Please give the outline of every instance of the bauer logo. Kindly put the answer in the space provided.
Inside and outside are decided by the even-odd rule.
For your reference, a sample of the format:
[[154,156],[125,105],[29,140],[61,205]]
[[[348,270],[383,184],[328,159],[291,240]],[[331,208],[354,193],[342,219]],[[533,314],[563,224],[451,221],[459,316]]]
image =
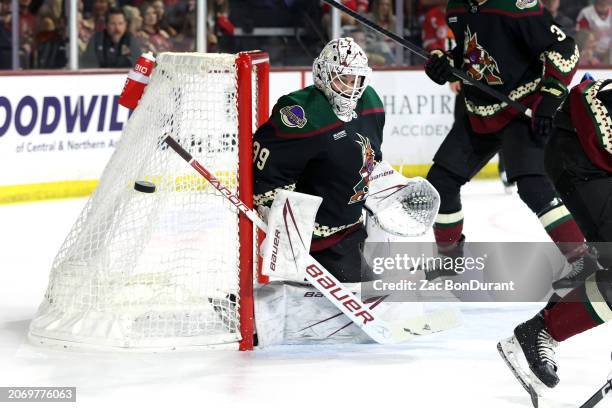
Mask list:
[[333,137],[333,138],[335,141],[347,136],[347,134],[345,130],[343,130],[339,132],[334,134]]
[[301,106],[297,105],[293,105],[291,106],[287,106],[280,109],[281,119],[284,125],[291,128],[295,127],[302,128],[306,125],[307,121],[304,110]]
[[517,8],[522,9],[530,8],[535,6],[538,4],[538,0],[517,0],[516,4]]
[[274,235],[273,245],[272,249],[270,265],[270,270],[275,271],[277,259],[279,244],[280,246],[280,230],[276,228]]
[[316,284],[311,281],[317,289],[323,293],[327,293],[326,297],[332,301],[336,300],[341,310],[345,310],[350,315],[352,315],[356,318],[362,319],[361,323],[365,325],[369,322],[374,321],[374,316],[367,310],[361,310],[362,306],[356,300],[351,297],[352,293],[336,283],[335,279],[328,271],[320,269],[316,264],[311,264],[305,268],[306,273],[316,281]]

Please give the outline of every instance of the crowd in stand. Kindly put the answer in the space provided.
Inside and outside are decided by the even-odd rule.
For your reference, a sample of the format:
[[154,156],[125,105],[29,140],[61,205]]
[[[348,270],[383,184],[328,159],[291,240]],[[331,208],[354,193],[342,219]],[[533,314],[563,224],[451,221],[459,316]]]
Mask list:
[[[196,0],[78,0],[78,47],[80,68],[130,67],[141,52],[195,51],[196,15]],[[241,49],[258,48],[267,49],[275,65],[306,65],[331,35],[330,7],[317,0],[206,0],[207,4],[207,49],[211,52],[222,51],[235,52]],[[21,68],[63,68],[67,66],[67,0],[19,0],[19,64]],[[612,0],[541,0],[567,32],[574,36],[581,50],[581,66],[612,65]],[[453,34],[445,24],[444,11],[447,0],[403,0],[403,35],[427,49],[454,47]],[[422,64],[420,60],[406,52],[388,39],[365,28],[348,15],[341,13],[342,34],[354,37],[367,52],[373,65],[406,64]],[[342,0],[345,5],[392,32],[397,29],[394,0]],[[11,0],[0,0],[0,68],[11,68]],[[280,28],[273,35],[258,29],[267,27]]]
[[[132,67],[135,59],[143,52],[149,51],[156,53],[167,51],[195,51],[196,0],[78,0],[77,24],[79,61],[82,68]],[[19,0],[19,50],[20,68],[66,68],[68,60],[67,56],[68,38],[66,1],[61,0]],[[215,51],[217,37],[214,30],[218,29],[230,35],[233,28],[227,17],[228,0],[208,0],[209,49]],[[4,68],[10,68],[11,24],[11,0],[0,0],[0,65]]]

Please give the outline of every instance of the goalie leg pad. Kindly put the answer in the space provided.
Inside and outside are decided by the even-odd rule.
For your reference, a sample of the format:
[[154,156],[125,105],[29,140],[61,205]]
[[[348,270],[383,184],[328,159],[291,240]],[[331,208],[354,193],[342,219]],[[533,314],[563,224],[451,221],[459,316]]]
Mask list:
[[301,345],[324,344],[360,343],[369,343],[373,340],[355,325],[318,291],[310,284],[276,281],[256,289],[255,294],[255,304],[256,327],[260,347],[276,345]]
[[[318,291],[311,284],[304,283],[275,281],[255,289],[255,305],[256,327],[259,347],[278,345],[350,344],[372,343],[371,338],[355,325]],[[384,297],[379,296],[363,300],[368,307],[375,310],[388,321],[415,318],[423,315],[423,309],[420,303],[416,302],[401,303],[397,302],[386,302]],[[348,284],[346,287],[359,295],[360,284]]]

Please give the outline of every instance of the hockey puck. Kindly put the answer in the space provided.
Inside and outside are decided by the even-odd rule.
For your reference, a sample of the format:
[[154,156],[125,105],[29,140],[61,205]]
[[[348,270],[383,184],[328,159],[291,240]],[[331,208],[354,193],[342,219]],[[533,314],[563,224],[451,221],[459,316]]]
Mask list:
[[147,193],[151,193],[155,192],[156,188],[155,184],[152,183],[148,181],[144,181],[142,180],[140,181],[136,181],[134,185],[134,189],[137,191]]

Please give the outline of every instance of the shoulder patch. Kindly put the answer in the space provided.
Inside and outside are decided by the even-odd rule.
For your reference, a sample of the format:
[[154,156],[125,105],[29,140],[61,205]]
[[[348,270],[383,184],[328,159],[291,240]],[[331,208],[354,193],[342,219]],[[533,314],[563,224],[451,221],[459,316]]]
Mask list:
[[292,128],[296,127],[301,129],[306,125],[307,121],[306,115],[304,109],[299,105],[292,105],[290,106],[286,106],[280,109],[281,120],[286,127]]
[[538,5],[538,1],[540,0],[517,0],[516,3],[516,7],[521,10],[534,7],[534,6]]
[[313,86],[310,86],[281,97],[273,109],[270,120],[275,129],[276,135],[280,137],[295,138],[311,137],[328,131],[342,124],[332,110],[331,106],[323,94]]

